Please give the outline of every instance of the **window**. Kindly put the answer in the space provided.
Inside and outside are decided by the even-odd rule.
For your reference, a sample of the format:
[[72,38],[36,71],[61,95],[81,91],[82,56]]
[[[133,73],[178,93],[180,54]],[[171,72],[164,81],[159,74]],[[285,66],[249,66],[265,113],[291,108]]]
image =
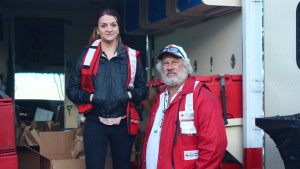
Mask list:
[[66,76],[62,73],[15,73],[15,99],[35,99],[56,100],[64,100],[65,90],[64,76]]

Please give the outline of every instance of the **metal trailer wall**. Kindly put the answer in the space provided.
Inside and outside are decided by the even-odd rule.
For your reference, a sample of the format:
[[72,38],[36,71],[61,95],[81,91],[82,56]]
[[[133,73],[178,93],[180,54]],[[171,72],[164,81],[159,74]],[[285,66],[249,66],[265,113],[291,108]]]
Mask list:
[[[167,34],[154,36],[154,51],[152,57],[156,57],[160,50],[167,45],[173,43],[182,46],[185,50],[193,65],[196,60],[198,69],[193,75],[200,76],[208,76],[218,74],[229,74],[233,75],[238,74],[242,74],[242,15],[241,11],[237,11],[237,12],[216,18],[188,27],[179,28],[172,32]],[[226,127],[228,142],[227,150],[243,164],[243,136],[242,119],[235,119],[233,122],[229,121],[229,123]],[[231,58],[233,54],[235,57],[235,67],[231,68]],[[161,78],[157,71],[155,70],[154,80]],[[213,66],[210,65],[210,58],[213,57]]]
[[[286,115],[298,113],[300,112],[299,102],[300,98],[300,71],[296,63],[296,10],[299,0],[290,0],[286,1],[278,0],[266,0],[264,3],[264,37],[265,79],[265,95],[264,99],[265,105],[265,116]],[[272,139],[267,135],[265,135],[265,163],[266,169],[283,169],[284,166],[279,153]]]
[[[202,22],[196,25],[176,29],[175,31],[167,34],[154,36],[154,53],[152,57],[156,58],[157,55],[162,48],[171,43],[179,45],[183,47],[191,61],[192,65],[197,61],[198,70],[192,74],[195,75],[206,75],[206,76],[218,74],[242,74],[242,29],[241,12],[239,11],[234,13]],[[235,66],[236,67],[232,68],[230,62],[232,55],[236,56],[235,57]],[[160,78],[160,75],[155,71],[154,79]],[[210,60],[211,56],[213,59],[213,66],[210,65]]]

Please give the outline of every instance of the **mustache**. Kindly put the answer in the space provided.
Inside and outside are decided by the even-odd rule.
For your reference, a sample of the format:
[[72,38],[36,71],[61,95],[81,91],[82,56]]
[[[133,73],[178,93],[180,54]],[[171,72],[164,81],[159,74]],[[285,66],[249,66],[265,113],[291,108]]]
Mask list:
[[[165,84],[169,86],[174,86],[179,84],[185,80],[186,78],[187,80],[188,75],[186,70],[177,72],[173,70],[169,70],[171,71],[168,71],[163,74],[161,73],[162,78]],[[171,73],[177,74],[174,76],[168,76],[168,74],[172,74]]]
[[178,73],[176,71],[172,70],[169,71],[168,72],[167,70],[166,75],[172,74],[176,74],[177,76]]

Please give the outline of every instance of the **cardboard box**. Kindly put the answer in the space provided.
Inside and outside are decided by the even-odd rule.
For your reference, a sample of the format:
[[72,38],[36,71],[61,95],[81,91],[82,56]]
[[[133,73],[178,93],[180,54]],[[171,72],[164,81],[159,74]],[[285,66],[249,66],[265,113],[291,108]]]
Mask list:
[[39,132],[52,131],[60,131],[60,124],[56,123],[55,123],[52,121],[32,121],[30,125],[29,126],[23,123],[20,124],[22,125],[18,128],[17,133],[17,146],[39,146]]
[[36,129],[40,131],[58,131],[62,130],[60,128],[60,124],[56,123],[55,123],[52,121],[32,121],[31,125],[32,129]]
[[[73,139],[74,131],[57,131],[55,132],[40,132],[40,151],[38,152],[32,149],[32,151],[36,152],[40,157],[40,169],[85,169],[85,160],[83,159],[73,159],[71,155],[71,150]],[[30,147],[27,148],[31,149]]]
[[31,146],[29,150],[27,147],[23,146],[18,146],[17,149],[18,159],[19,169],[40,169],[40,155],[35,152],[30,149],[36,150],[34,151],[39,151],[39,147],[38,146],[32,147]]

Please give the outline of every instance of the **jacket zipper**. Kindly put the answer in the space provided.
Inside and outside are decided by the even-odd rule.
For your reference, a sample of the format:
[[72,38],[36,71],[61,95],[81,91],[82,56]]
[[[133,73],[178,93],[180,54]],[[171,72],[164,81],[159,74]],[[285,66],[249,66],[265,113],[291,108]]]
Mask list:
[[112,103],[112,94],[111,89],[112,91],[111,87],[112,89],[112,80],[111,65],[110,60],[108,60],[108,65],[109,69],[108,67],[109,73],[109,87],[110,85],[109,90],[110,99],[109,102],[110,102],[109,107],[109,114],[113,113],[112,112],[112,105],[111,107]]
[[[174,153],[174,148],[176,143],[177,137],[179,126],[179,113],[181,102],[183,100],[180,100],[178,107],[177,115],[177,119],[175,123],[176,123],[175,135],[174,136],[173,142],[172,155],[172,165],[173,169],[175,169]],[[199,97],[201,89],[202,89],[203,85],[204,84],[202,84],[198,92],[198,95],[197,96]]]
[[174,148],[176,143],[178,131],[179,125],[179,112],[182,99],[179,101],[179,102],[177,114],[177,118],[176,123],[175,121],[176,127],[175,132],[173,140],[172,155],[172,168],[175,169],[174,153]]

